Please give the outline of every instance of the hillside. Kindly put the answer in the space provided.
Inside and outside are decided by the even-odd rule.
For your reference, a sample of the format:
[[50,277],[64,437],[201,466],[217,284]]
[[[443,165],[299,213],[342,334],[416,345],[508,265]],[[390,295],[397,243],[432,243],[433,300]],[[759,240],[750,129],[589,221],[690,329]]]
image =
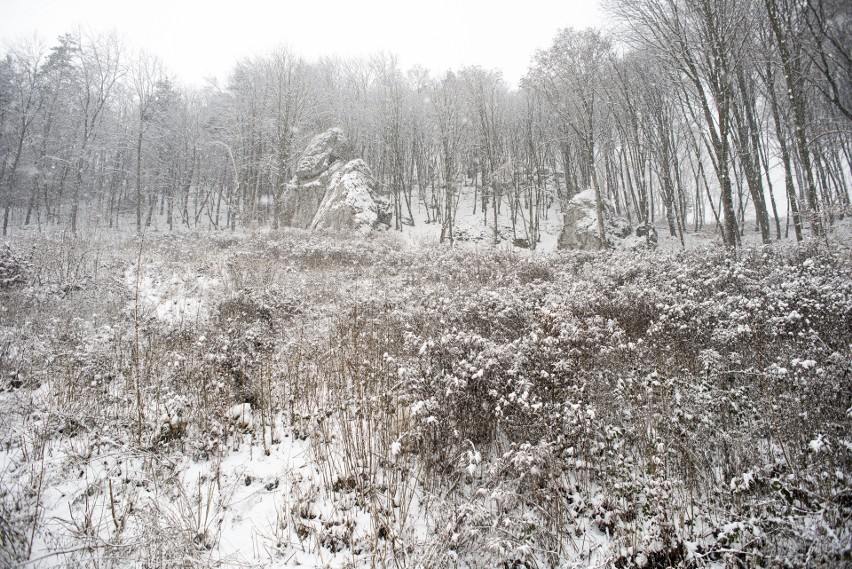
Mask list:
[[149,235],[144,238],[20,234],[0,255],[0,538],[3,567],[589,567],[849,566],[852,540],[852,251],[842,239],[804,247],[733,251],[700,248],[675,252],[532,253],[502,248],[411,246],[392,232],[361,240],[289,229],[279,232]]

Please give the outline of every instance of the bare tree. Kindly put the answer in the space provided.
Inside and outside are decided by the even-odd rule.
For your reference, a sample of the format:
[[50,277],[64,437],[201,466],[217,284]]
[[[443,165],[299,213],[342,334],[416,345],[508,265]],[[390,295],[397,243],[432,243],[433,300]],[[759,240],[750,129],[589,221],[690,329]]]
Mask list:
[[303,128],[305,121],[314,110],[312,96],[312,78],[304,61],[285,48],[279,48],[263,61],[262,66],[271,85],[268,107],[269,145],[274,156],[272,177],[274,181],[274,204],[273,228],[277,229],[282,221],[284,194],[289,172],[289,165],[296,136]]
[[468,119],[464,114],[462,85],[456,73],[448,72],[442,79],[433,84],[431,99],[438,127],[443,183],[443,215],[440,242],[447,240],[452,245],[454,241],[453,229],[455,208],[457,197],[457,179],[461,171],[461,152],[467,136]]
[[115,33],[103,35],[92,35],[78,31],[74,37],[75,56],[73,60],[79,89],[75,103],[76,116],[79,126],[75,155],[73,190],[70,219],[72,233],[76,233],[78,228],[78,215],[87,161],[90,157],[91,146],[97,135],[109,100],[120,79],[125,75],[126,71],[122,63],[123,47]]
[[807,202],[809,207],[811,226],[815,235],[823,235],[824,231],[819,197],[817,191],[807,134],[808,123],[805,108],[806,102],[803,84],[804,78],[800,59],[794,51],[802,45],[795,37],[798,26],[796,22],[797,10],[786,0],[764,0],[768,20],[780,57],[786,87],[787,99],[792,113],[794,138],[798,157],[801,163],[805,178]]
[[739,232],[734,206],[731,176],[732,162],[731,138],[733,126],[734,84],[736,67],[741,62],[750,32],[750,3],[734,0],[607,0],[606,6],[619,17],[627,30],[632,43],[645,46],[670,68],[674,85],[695,102],[709,141],[710,154],[721,192],[725,244],[733,245],[739,244]]
[[45,56],[43,47],[36,41],[27,41],[19,44],[13,48],[0,68],[0,76],[3,102],[0,121],[3,143],[0,147],[3,157],[0,167],[0,194],[3,198],[3,222],[2,235],[7,235],[10,211],[18,192],[18,176],[25,149],[25,144],[31,136],[31,128],[44,102],[42,63]]
[[844,0],[807,0],[804,4],[800,3],[790,6],[794,9],[804,9],[804,22],[811,40],[807,48],[807,53],[817,72],[818,79],[813,82],[819,91],[847,121],[852,121],[852,4]]
[[144,137],[152,121],[156,102],[155,97],[158,85],[164,79],[164,71],[158,58],[142,52],[138,54],[131,66],[130,79],[132,84],[137,116],[136,157],[136,178],[135,182],[136,196],[136,225],[137,233],[141,234],[143,230],[144,183],[143,176],[143,145]]
[[542,93],[550,103],[563,123],[565,133],[577,138],[582,157],[581,172],[583,186],[593,188],[596,199],[599,235],[601,242],[605,242],[602,198],[596,163],[596,141],[599,134],[599,123],[603,113],[601,91],[602,77],[608,64],[612,47],[610,40],[596,30],[588,29],[579,32],[569,28],[561,30],[549,49],[537,53],[524,84]]
[[476,134],[476,142],[474,146],[476,153],[475,161],[481,174],[482,192],[481,206],[484,222],[488,220],[488,199],[491,198],[491,210],[493,225],[493,237],[496,244],[499,240],[497,218],[504,187],[508,185],[505,180],[507,171],[508,161],[505,156],[508,103],[508,92],[501,73],[497,71],[487,71],[478,67],[467,67],[460,72],[460,78],[465,88],[466,100],[469,106],[468,115],[472,117],[472,126]]
[[414,142],[412,111],[412,94],[408,83],[404,78],[396,57],[382,54],[372,59],[376,80],[374,101],[373,128],[376,132],[373,136],[381,141],[376,156],[379,168],[379,178],[391,191],[395,229],[401,230],[403,223],[413,226],[414,220],[412,209],[412,188],[414,180],[414,164],[412,157]]

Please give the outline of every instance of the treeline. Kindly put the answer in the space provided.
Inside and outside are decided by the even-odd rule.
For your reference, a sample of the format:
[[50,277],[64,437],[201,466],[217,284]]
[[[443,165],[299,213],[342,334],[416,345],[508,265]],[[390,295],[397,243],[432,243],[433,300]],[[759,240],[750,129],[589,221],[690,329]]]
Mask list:
[[793,232],[797,239],[823,235],[832,222],[849,211],[852,156],[852,6],[843,0],[606,0],[605,7],[618,24],[617,34],[567,28],[559,32],[550,48],[534,55],[529,71],[516,90],[506,85],[499,71],[470,67],[434,76],[421,67],[403,71],[394,57],[382,54],[368,59],[325,58],[309,63],[285,48],[237,63],[223,86],[211,81],[202,89],[183,88],[155,56],[129,52],[114,34],[69,33],[48,48],[31,41],[8,47],[0,63],[0,203],[4,235],[14,227],[62,223],[75,233],[87,224],[112,227],[133,218],[140,233],[157,216],[171,228],[206,226],[219,229],[261,225],[277,227],[282,203],[302,148],[314,134],[340,125],[392,200],[396,230],[423,218],[452,230],[462,184],[474,186],[474,209],[497,234],[497,214],[507,215],[532,244],[537,240],[540,221],[551,207],[590,187],[634,224],[663,222],[674,237],[715,222],[728,245],[737,245],[753,218],[765,244]]

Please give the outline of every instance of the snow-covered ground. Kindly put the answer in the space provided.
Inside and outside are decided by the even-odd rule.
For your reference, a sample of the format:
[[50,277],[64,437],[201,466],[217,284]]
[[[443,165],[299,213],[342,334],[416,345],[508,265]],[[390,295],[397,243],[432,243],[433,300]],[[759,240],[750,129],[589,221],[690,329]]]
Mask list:
[[687,252],[661,229],[658,252],[552,253],[562,222],[550,211],[536,252],[492,242],[493,229],[462,202],[456,228],[466,238],[453,249],[437,245],[441,227],[416,220],[415,226],[359,239],[294,230],[167,234],[153,229],[143,239],[106,233],[81,239],[61,234],[16,233],[10,241],[24,276],[0,292],[0,567],[605,567],[798,565],[848,565],[852,532],[848,499],[851,479],[852,257],[844,223],[827,241],[733,254],[718,250],[714,233],[687,236]]

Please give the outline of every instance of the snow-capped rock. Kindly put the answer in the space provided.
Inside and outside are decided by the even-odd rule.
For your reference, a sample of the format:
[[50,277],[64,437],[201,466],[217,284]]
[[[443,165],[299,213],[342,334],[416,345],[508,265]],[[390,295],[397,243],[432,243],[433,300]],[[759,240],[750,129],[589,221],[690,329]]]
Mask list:
[[296,176],[300,183],[311,181],[330,169],[335,162],[346,162],[351,156],[351,150],[347,139],[341,128],[331,128],[313,138],[306,148],[297,165]]
[[389,225],[391,219],[390,206],[378,191],[376,181],[366,163],[360,159],[349,160],[352,152],[344,133],[340,128],[332,128],[314,137],[298,162],[296,176],[288,188],[283,210],[282,222],[286,225],[307,229],[344,231],[353,230],[364,235],[375,229]]
[[594,190],[588,189],[572,197],[564,216],[564,225],[556,246],[560,249],[582,250],[593,251],[626,246],[625,239],[631,236],[632,230],[627,220],[618,216],[612,204],[606,199],[601,200],[604,220],[605,242],[601,242],[599,231],[597,213],[597,207]]
[[339,231],[352,230],[365,234],[382,226],[388,227],[391,219],[390,204],[377,192],[375,180],[369,168],[363,160],[356,159],[349,162],[334,173],[328,188],[311,225],[311,229],[318,230],[327,229]]

